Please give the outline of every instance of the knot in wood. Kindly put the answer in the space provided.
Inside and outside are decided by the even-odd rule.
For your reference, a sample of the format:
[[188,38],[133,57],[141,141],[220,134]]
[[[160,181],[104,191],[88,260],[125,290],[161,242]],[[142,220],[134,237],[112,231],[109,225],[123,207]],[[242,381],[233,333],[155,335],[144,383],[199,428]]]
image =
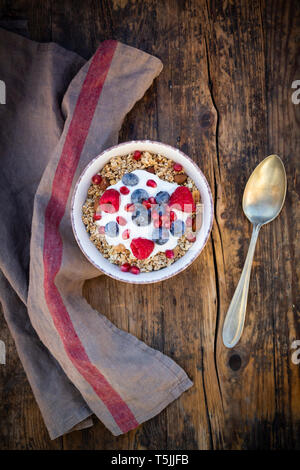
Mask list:
[[229,359],[229,367],[234,371],[236,371],[240,369],[242,361],[240,356],[237,354],[233,354]]
[[207,129],[211,127],[213,125],[214,121],[214,114],[210,111],[206,111],[200,115],[200,125],[203,129]]

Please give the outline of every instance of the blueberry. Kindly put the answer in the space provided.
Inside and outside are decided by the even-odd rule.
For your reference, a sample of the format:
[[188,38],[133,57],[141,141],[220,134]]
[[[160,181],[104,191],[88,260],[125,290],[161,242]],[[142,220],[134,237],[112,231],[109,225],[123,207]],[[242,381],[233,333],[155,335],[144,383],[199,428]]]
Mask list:
[[170,230],[171,234],[175,237],[180,237],[184,234],[185,230],[185,225],[183,221],[181,220],[177,220],[173,222],[172,222]]
[[155,198],[158,204],[167,203],[169,202],[170,196],[168,192],[164,191],[161,191],[156,194]]
[[166,244],[169,238],[169,233],[167,229],[161,227],[153,230],[152,235],[152,239],[156,244],[161,245]]
[[148,199],[149,197],[148,192],[143,189],[137,189],[135,190],[134,190],[131,196],[131,199],[132,203],[136,204],[137,203],[142,203],[143,201]]
[[128,174],[124,174],[122,178],[122,183],[127,186],[134,186],[138,184],[139,180],[138,176],[132,173],[126,173]]
[[138,204],[136,205],[135,206],[135,210],[133,214],[132,215],[132,219],[134,223],[138,226],[146,226],[150,224],[151,220],[151,214],[150,210],[147,210],[142,204]]
[[105,225],[105,233],[110,237],[117,237],[119,233],[119,227],[117,223],[113,221],[109,222]]

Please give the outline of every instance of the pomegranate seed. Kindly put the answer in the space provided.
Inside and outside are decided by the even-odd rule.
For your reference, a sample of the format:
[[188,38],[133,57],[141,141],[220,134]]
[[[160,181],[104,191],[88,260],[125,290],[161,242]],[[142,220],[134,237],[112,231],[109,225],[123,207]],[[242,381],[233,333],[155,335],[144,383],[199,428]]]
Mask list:
[[188,232],[187,234],[186,232],[186,237],[188,241],[193,243],[194,241],[195,243],[196,237],[193,233],[194,232]]
[[171,222],[175,221],[177,218],[177,216],[175,212],[174,211],[170,211],[170,218]]
[[170,249],[171,250],[166,250],[165,253],[166,257],[170,259],[174,258],[174,251]]
[[120,189],[120,193],[124,195],[125,195],[129,194],[130,190],[125,186],[122,186]]
[[122,237],[125,241],[126,240],[130,238],[130,231],[131,230],[127,229],[122,233]]
[[102,176],[97,174],[95,174],[92,178],[93,185],[94,184],[100,184],[102,181]]
[[148,202],[151,204],[155,205],[157,203],[155,197],[149,197]]
[[135,208],[135,207],[133,203],[128,203],[127,205],[126,203],[125,210],[125,211],[130,212],[134,212]]
[[157,188],[157,183],[153,180],[149,179],[146,184],[147,186],[155,188],[156,186]]
[[95,214],[94,213],[93,218],[94,221],[101,220],[102,216],[99,214]]
[[144,200],[142,203],[142,204],[146,209],[150,209],[151,207],[151,203],[148,201]]
[[158,220],[159,218],[159,213],[155,210],[153,210],[152,213],[152,219],[154,220]]
[[186,222],[186,226],[188,227],[192,227],[193,223],[193,219],[191,217],[187,217]]
[[129,263],[125,263],[120,266],[121,271],[126,272],[128,272],[130,270],[131,266]]
[[123,226],[127,224],[127,222],[125,218],[121,216],[117,216],[116,219],[117,223],[122,226]]
[[99,228],[98,226],[98,231],[100,234],[104,234],[105,232],[105,227],[104,226],[100,226]]
[[177,163],[176,162],[173,166],[174,171],[178,172],[182,170],[183,168],[181,164]]
[[136,275],[140,273],[140,269],[136,266],[131,266],[130,271],[131,273]]
[[139,151],[135,151],[133,155],[133,158],[137,161],[141,159],[141,152]]

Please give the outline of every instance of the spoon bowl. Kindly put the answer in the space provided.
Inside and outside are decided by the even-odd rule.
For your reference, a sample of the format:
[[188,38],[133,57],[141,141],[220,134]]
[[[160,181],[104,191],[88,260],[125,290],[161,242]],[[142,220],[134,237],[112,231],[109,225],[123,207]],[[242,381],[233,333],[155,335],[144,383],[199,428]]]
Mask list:
[[253,230],[249,248],[242,274],[231,302],[223,326],[223,341],[225,346],[231,348],[235,346],[241,337],[244,325],[246,311],[251,269],[256,243],[261,226],[274,220],[280,212],[283,206],[286,194],[287,182],[284,166],[280,158],[276,155],[270,155],[263,160],[255,169],[251,175],[245,187],[243,198],[243,209],[246,216],[253,225]]
[[270,155],[263,160],[255,169],[251,175],[245,187],[243,198],[243,211],[251,223],[263,225],[270,222],[276,218],[283,206],[285,198],[287,185],[285,169],[281,159],[276,155]]

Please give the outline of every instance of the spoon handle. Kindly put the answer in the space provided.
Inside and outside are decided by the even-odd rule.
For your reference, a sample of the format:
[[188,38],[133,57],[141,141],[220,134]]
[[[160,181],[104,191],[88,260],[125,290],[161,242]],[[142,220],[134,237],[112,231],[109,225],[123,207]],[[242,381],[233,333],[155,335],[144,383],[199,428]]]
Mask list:
[[253,231],[247,255],[242,273],[238,284],[230,304],[223,326],[223,342],[226,347],[231,348],[236,345],[240,338],[243,330],[245,318],[248,294],[252,263],[256,244],[261,224],[255,224],[253,227]]

